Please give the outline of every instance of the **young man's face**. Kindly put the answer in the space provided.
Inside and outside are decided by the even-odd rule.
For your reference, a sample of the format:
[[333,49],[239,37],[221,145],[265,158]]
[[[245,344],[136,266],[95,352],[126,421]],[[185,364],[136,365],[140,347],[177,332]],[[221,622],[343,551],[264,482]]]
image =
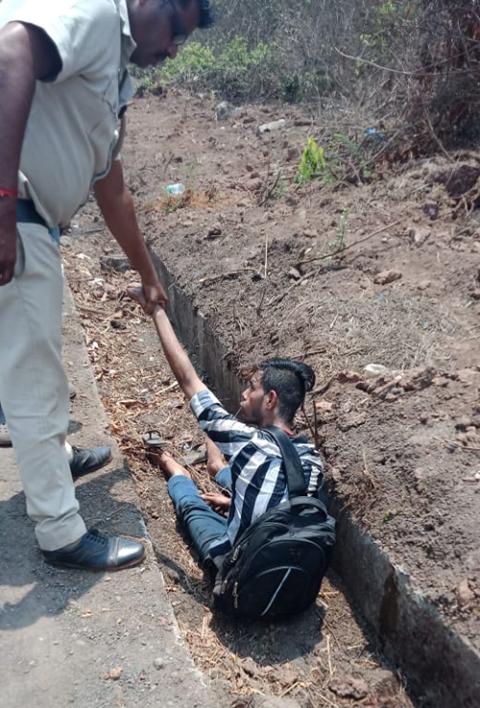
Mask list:
[[129,7],[129,15],[133,38],[137,44],[130,61],[143,68],[161,63],[168,58],[174,59],[180,47],[197,27],[200,20],[200,8],[198,0],[191,0],[183,9],[177,0],[131,0]]
[[240,406],[243,418],[246,422],[255,424],[261,426],[263,422],[265,413],[266,394],[262,384],[262,374],[259,370],[251,376],[248,381],[245,389],[242,394]]

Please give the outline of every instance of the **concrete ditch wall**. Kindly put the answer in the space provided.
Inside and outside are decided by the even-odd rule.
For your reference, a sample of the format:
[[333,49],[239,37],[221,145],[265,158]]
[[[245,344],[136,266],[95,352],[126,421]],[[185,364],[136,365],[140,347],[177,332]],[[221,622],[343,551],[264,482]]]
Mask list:
[[[474,648],[450,629],[432,604],[418,591],[414,589],[408,575],[390,559],[387,552],[367,533],[356,524],[347,512],[343,512],[338,499],[333,505],[338,524],[337,531],[338,537],[334,565],[348,589],[352,600],[377,638],[379,647],[383,654],[403,672],[419,705],[430,708],[478,708],[480,704],[480,655]],[[155,253],[152,253],[163,283],[168,287],[170,300],[170,315],[178,333],[187,348],[196,355],[198,364],[228,408],[235,411],[241,388],[236,375],[229,367],[226,348],[215,335],[202,312],[195,308],[189,298],[175,283],[173,276]]]

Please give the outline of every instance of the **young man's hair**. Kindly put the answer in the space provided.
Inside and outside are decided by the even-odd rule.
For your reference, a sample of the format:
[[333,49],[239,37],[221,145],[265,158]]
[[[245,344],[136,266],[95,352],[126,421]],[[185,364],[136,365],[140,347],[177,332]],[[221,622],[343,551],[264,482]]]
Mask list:
[[[214,18],[212,10],[210,4],[210,0],[197,0],[200,10],[200,17],[198,27],[202,29],[206,29],[214,24]],[[187,7],[191,2],[191,0],[180,0],[180,6],[183,8]]]
[[304,402],[306,392],[311,391],[315,384],[315,374],[312,368],[305,363],[285,358],[274,358],[261,362],[257,367],[262,373],[262,386],[267,394],[271,389],[277,393],[279,405],[279,416],[288,423],[292,422],[298,409]]

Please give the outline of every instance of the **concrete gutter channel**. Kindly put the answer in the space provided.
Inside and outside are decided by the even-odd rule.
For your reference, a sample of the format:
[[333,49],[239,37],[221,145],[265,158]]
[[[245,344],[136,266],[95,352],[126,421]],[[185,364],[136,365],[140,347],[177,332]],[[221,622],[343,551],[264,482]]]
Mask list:
[[[402,671],[408,682],[409,691],[418,705],[434,708],[477,708],[480,704],[480,655],[476,649],[448,626],[445,620],[419,589],[415,589],[413,580],[379,543],[355,522],[348,513],[341,510],[341,500],[333,499],[332,506],[338,525],[338,539],[334,565],[349,591],[351,601],[359,610],[377,639],[379,648],[385,657]],[[204,315],[194,307],[188,296],[176,285],[173,275],[157,255],[153,253],[157,268],[169,291],[171,315],[178,333],[187,348],[196,355],[198,364],[226,405],[234,405],[239,399],[239,382],[234,372],[229,369],[226,348],[212,330]]]

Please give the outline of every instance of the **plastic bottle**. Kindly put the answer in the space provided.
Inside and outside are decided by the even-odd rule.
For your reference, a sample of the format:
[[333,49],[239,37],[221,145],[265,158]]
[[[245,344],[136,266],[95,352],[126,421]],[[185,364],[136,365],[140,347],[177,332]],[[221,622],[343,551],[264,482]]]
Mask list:
[[166,193],[170,196],[180,196],[184,194],[186,190],[185,186],[181,183],[175,183],[171,184],[168,184],[165,189]]

